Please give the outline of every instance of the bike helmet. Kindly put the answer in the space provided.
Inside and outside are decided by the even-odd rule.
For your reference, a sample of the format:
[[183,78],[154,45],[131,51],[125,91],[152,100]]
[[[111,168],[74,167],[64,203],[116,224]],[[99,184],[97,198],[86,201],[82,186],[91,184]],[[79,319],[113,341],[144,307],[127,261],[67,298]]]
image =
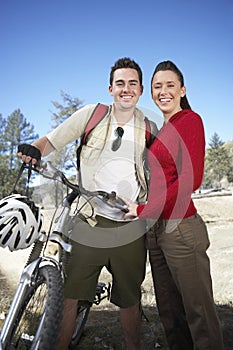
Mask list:
[[24,249],[28,247],[33,244],[38,237],[42,224],[42,216],[38,207],[28,197],[18,194],[14,194],[0,200],[0,247],[8,247],[12,251],[20,249]]

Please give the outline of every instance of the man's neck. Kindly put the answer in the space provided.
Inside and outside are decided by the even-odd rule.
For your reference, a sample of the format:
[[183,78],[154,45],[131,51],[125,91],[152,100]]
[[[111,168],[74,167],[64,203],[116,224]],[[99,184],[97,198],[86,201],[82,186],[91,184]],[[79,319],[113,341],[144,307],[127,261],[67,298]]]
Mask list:
[[127,123],[133,118],[135,110],[135,106],[133,106],[130,108],[124,108],[119,106],[114,105],[114,109],[113,112],[114,116],[117,121],[119,126],[123,126]]

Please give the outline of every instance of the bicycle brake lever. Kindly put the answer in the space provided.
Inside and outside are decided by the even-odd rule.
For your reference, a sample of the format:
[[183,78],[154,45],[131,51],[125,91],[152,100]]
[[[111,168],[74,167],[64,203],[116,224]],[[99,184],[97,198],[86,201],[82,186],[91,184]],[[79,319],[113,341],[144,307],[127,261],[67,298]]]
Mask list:
[[129,209],[125,208],[126,204],[124,200],[117,196],[115,191],[113,191],[108,195],[110,196],[106,197],[106,202],[111,206],[120,209],[122,212],[127,213]]
[[127,213],[129,212],[128,208],[123,207],[125,206],[120,205],[116,205],[116,207],[122,211],[122,212]]
[[44,177],[49,179],[56,180],[61,178],[61,172],[56,168],[52,165],[50,161],[46,161],[48,162],[41,162],[40,167],[39,173]]

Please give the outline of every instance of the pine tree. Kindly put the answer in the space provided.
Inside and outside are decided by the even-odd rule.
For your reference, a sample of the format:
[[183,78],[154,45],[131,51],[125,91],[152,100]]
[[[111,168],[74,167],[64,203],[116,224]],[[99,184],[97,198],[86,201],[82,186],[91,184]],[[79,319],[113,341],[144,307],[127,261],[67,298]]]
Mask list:
[[[17,109],[11,115],[6,118],[0,117],[1,124],[0,135],[0,198],[4,197],[10,194],[12,190],[17,177],[18,172],[21,164],[17,156],[17,151],[19,143],[30,143],[34,141],[39,136],[34,133],[34,126],[29,123],[20,111],[21,110]],[[22,192],[24,191],[26,184],[26,178],[22,177],[20,184]]]
[[217,133],[213,133],[215,134],[211,137],[207,151],[205,162],[205,175],[203,183],[206,184],[211,184],[220,189],[221,185],[221,179],[229,173],[230,169],[230,158],[227,151],[224,146],[224,142],[222,141]]
[[[53,122],[52,127],[55,128],[65,120],[71,116],[74,112],[81,108],[83,102],[77,98],[73,98],[68,94],[62,91],[61,92],[61,96],[64,104],[54,101],[52,101],[53,106],[59,111],[55,112],[52,112],[52,118]],[[57,166],[67,170],[76,167],[76,151],[78,140],[77,140],[72,144],[70,144],[65,147],[58,153],[53,154],[51,157],[51,161]]]

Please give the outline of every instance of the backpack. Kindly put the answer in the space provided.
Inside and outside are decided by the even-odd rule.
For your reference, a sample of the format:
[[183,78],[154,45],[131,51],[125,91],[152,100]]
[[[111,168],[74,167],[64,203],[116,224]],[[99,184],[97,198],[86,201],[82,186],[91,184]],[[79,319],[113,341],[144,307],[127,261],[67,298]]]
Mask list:
[[[88,121],[83,134],[81,137],[80,144],[76,151],[77,163],[77,168],[79,171],[80,165],[80,156],[83,144],[84,146],[87,142],[87,138],[90,133],[98,124],[107,114],[109,111],[109,106],[104,104],[98,103],[95,108],[90,117]],[[153,135],[152,130],[151,123],[147,117],[145,117],[146,131],[146,136],[145,134],[146,140],[146,147],[148,148],[152,143],[155,137],[155,135]]]

